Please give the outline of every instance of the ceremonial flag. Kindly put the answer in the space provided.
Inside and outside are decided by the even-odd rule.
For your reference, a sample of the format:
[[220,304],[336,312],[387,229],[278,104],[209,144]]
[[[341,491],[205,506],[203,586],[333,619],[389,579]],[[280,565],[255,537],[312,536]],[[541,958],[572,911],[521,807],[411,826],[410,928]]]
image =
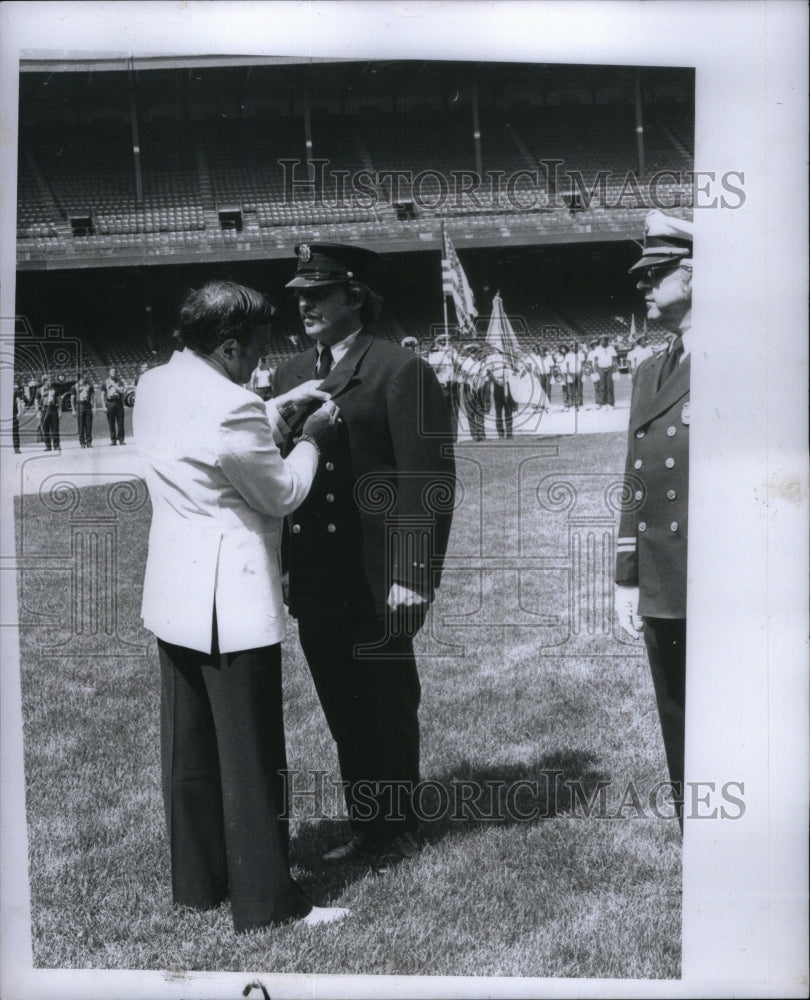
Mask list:
[[517,366],[521,353],[517,339],[510,321],[504,310],[502,300],[499,293],[496,293],[493,302],[492,312],[485,340],[488,346],[505,355],[513,365]]
[[475,320],[478,314],[475,305],[473,294],[455,249],[443,225],[442,229],[443,241],[442,272],[443,292],[445,297],[451,296],[454,303],[458,325],[463,336],[475,336]]

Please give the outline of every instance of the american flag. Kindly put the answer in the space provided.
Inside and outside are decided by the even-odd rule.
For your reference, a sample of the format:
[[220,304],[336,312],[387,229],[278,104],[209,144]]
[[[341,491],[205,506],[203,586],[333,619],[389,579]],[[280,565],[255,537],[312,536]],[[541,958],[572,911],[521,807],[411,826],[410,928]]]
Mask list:
[[452,296],[454,304],[459,328],[463,336],[470,336],[475,334],[475,320],[478,315],[475,305],[473,294],[455,249],[449,236],[443,226],[443,246],[442,269],[443,292],[445,296]]

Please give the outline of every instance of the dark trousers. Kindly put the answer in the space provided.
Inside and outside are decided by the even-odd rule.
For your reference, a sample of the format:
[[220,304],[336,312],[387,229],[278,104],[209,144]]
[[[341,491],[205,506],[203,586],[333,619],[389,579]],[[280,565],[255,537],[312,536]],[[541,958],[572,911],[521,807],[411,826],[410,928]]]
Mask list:
[[278,818],[286,806],[285,777],[277,772],[287,768],[282,709],[280,645],[224,654],[198,652],[157,640],[162,674],[161,721],[162,781],[171,857],[173,902],[203,910],[218,905],[230,895],[234,928],[239,932],[306,915],[312,905],[290,876],[288,862],[288,823]]
[[499,437],[512,438],[512,417],[514,405],[510,390],[508,385],[502,385],[496,382],[493,386],[493,398],[496,421],[496,429]]
[[483,422],[485,417],[489,413],[491,404],[492,384],[488,379],[476,392],[476,397],[478,401],[478,406],[482,421],[482,427],[484,426]]
[[43,410],[41,421],[41,430],[46,450],[55,450],[60,449],[60,423],[59,412],[56,407],[48,407]]
[[12,416],[12,439],[13,447],[15,452],[20,452],[20,428],[16,405],[16,399]]
[[455,441],[457,436],[458,418],[458,414],[460,402],[459,395],[459,385],[455,382],[450,382],[442,385],[442,390],[450,417],[452,441]]
[[654,687],[670,779],[674,787],[673,795],[682,825],[684,766],[686,637],[686,619],[662,619],[645,617],[643,630]]
[[596,393],[598,405],[606,405],[615,406],[613,376],[612,369],[598,369],[600,377]]
[[108,401],[106,405],[108,424],[112,444],[118,442],[123,443],[125,438],[124,423],[124,407],[123,400],[119,398],[113,401]]
[[[410,636],[386,632],[386,625],[395,619],[378,617],[348,619],[299,616],[299,636],[330,731],[336,743],[351,829],[364,832],[373,840],[381,841],[404,830],[415,831],[418,825],[411,794],[419,781],[419,733],[418,712],[421,690]],[[370,657],[361,655],[363,645],[375,645]]]
[[483,402],[480,391],[465,384],[462,390],[465,409],[468,420],[470,432],[473,440],[479,441],[485,439],[484,416]]
[[551,400],[551,379],[549,375],[540,375],[539,378],[541,388],[546,398],[543,401],[544,405],[550,404]]
[[93,410],[91,405],[84,403],[79,403],[77,412],[78,432],[79,441],[82,446],[86,446],[92,443]]

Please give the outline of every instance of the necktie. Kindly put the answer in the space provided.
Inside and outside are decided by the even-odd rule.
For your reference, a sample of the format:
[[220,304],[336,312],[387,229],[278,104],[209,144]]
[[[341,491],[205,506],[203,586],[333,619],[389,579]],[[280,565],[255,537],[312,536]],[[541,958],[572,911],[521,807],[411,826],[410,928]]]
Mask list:
[[316,368],[316,374],[319,379],[323,380],[331,370],[333,362],[332,352],[329,346],[324,346],[321,350]]
[[663,386],[673,373],[678,368],[683,351],[682,337],[676,337],[672,343],[668,354],[664,361],[660,371],[658,385],[659,390]]

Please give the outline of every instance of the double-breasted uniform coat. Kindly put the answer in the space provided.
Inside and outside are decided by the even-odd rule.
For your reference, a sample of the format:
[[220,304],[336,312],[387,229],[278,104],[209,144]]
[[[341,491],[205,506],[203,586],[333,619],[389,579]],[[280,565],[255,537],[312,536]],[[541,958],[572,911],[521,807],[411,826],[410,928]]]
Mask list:
[[[397,582],[431,599],[439,583],[451,525],[455,483],[450,415],[439,383],[429,365],[414,353],[377,337],[364,328],[321,385],[338,405],[342,422],[336,439],[325,449],[309,498],[288,519],[287,551],[290,611],[298,620],[300,639],[338,752],[352,827],[382,840],[400,829],[413,830],[417,821],[406,795],[400,811],[391,800],[398,782],[413,786],[419,782],[418,708],[420,689],[412,645],[413,628],[386,607],[390,586]],[[278,367],[275,389],[280,394],[315,376],[317,353],[315,346]]]
[[639,614],[644,618],[644,633],[655,689],[671,782],[676,783],[675,801],[681,800],[684,762],[685,643],[686,623],[690,397],[690,357],[685,357],[665,381],[661,382],[662,369],[668,360],[666,351],[643,362],[636,372],[632,393],[625,478],[625,494],[617,544],[616,583],[639,586]]

